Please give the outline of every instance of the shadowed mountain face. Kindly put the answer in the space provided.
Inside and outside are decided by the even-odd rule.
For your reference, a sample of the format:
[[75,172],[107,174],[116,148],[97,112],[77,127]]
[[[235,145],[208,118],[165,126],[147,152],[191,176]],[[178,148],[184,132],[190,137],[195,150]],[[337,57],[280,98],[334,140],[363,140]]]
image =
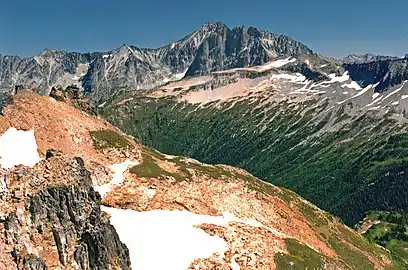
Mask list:
[[379,83],[376,87],[376,92],[383,92],[392,87],[401,84],[403,81],[408,80],[408,59],[406,58],[404,59],[389,59],[373,61],[365,63],[353,63],[344,65],[345,69],[348,70],[353,80],[357,81],[360,85],[364,87],[370,84],[374,84]]
[[398,58],[399,57],[389,56],[376,55],[369,53],[362,55],[358,55],[354,54],[347,56],[342,59],[343,62],[347,64],[352,64],[354,63],[359,64],[377,61],[384,60],[397,60]]

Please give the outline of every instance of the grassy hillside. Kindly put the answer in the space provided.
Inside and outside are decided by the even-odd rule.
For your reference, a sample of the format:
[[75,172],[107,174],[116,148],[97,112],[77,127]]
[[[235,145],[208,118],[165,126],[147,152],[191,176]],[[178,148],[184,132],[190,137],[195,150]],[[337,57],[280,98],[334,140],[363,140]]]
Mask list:
[[383,246],[404,260],[406,264],[408,261],[408,215],[404,213],[387,212],[379,211],[372,211],[367,216],[359,227],[364,230],[363,235],[371,242]]
[[408,183],[406,179],[408,171],[408,135],[402,133],[403,128],[397,121],[386,116],[378,119],[373,113],[360,116],[352,116],[353,107],[351,103],[333,109],[327,100],[316,104],[309,101],[298,103],[283,102],[279,103],[267,103],[266,100],[257,99],[225,103],[221,106],[210,104],[200,106],[187,103],[178,103],[175,99],[165,98],[156,99],[143,97],[135,98],[117,106],[121,100],[129,99],[128,95],[123,95],[106,107],[103,112],[107,119],[122,129],[138,138],[141,142],[167,153],[188,156],[209,163],[221,163],[244,168],[257,176],[270,182],[293,190],[322,208],[342,218],[347,224],[352,225],[362,219],[368,210],[408,211],[406,200],[408,193]]

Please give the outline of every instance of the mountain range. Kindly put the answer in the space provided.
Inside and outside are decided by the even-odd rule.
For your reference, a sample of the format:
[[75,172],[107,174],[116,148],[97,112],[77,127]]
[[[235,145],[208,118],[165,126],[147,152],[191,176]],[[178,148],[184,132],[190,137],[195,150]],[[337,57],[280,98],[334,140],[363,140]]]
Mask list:
[[[310,57],[309,61],[332,66],[336,68],[342,67],[342,63],[348,64],[345,68],[350,68],[350,72],[355,81],[360,81],[360,77],[375,76],[379,71],[383,77],[388,73],[405,74],[401,77],[406,80],[406,65],[394,69],[385,63],[405,61],[397,58],[366,55],[361,57],[353,56],[345,58],[343,62],[319,55],[315,53],[305,45],[287,36],[275,34],[252,27],[237,27],[230,29],[224,24],[217,22],[209,22],[184,38],[157,49],[148,49],[125,45],[108,52],[78,53],[71,53],[59,50],[46,50],[39,55],[25,58],[0,55],[0,92],[9,93],[13,91],[15,87],[21,85],[32,88],[43,94],[48,94],[52,86],[60,85],[64,87],[71,85],[75,85],[81,88],[91,99],[95,103],[102,103],[118,91],[124,89],[150,89],[170,81],[174,81],[191,76],[209,74],[216,71],[261,65],[280,57]],[[362,65],[372,60],[382,66],[372,72],[371,66]],[[397,76],[395,80],[400,82],[401,76]],[[388,82],[381,87],[388,88]],[[349,67],[349,64],[358,65]]]

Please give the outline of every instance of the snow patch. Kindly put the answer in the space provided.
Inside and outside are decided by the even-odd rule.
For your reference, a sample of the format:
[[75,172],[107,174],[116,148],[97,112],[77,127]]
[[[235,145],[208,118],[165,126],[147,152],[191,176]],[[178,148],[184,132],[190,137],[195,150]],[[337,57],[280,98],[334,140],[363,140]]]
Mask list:
[[376,96],[375,100],[374,98],[374,101],[373,101],[369,104],[364,107],[369,107],[377,103],[383,99],[383,96],[382,96],[378,98],[376,98],[379,96]]
[[332,83],[341,82],[345,82],[350,79],[350,77],[348,73],[348,71],[344,72],[343,75],[339,76],[338,75],[337,77],[335,73],[331,74],[328,75],[331,80],[324,83]]
[[374,100],[381,94],[377,92],[373,94],[372,99]]
[[394,105],[394,106],[399,105],[399,101],[396,101],[391,104]]
[[346,91],[343,92],[344,95],[348,95],[350,93]]
[[174,77],[176,80],[180,80],[184,78],[186,73],[187,73],[188,69],[188,67],[184,72],[180,73],[174,75]]
[[261,66],[259,66],[260,70],[260,71],[264,71],[273,68],[279,68],[284,66],[290,63],[297,61],[297,60],[298,59],[289,57],[289,58],[277,60],[266,64]]
[[350,100],[360,96],[367,92],[369,90],[373,87],[374,87],[375,89],[376,85],[369,85],[363,89],[355,95],[340,102],[338,102],[339,105],[344,103]]
[[351,88],[357,90],[357,91],[362,90],[362,89],[358,83],[354,81],[349,82],[351,83],[341,85],[342,88]]
[[388,95],[383,99],[385,100],[399,92],[400,92],[405,85],[407,81],[405,81],[401,86],[393,91]]
[[402,95],[401,98],[403,100],[408,98],[408,95]]
[[98,192],[100,193],[101,197],[103,197],[115,187],[123,183],[124,179],[123,178],[123,173],[131,166],[135,166],[139,164],[138,162],[133,162],[129,160],[127,160],[121,163],[109,166],[109,169],[114,173],[112,177],[112,179],[109,183],[99,186],[95,186],[94,189]]
[[377,110],[381,108],[381,106],[375,106],[377,107],[373,107],[367,110],[370,111]]
[[188,269],[189,265],[196,259],[203,259],[211,257],[214,253],[218,253],[222,259],[224,254],[229,248],[227,243],[221,237],[208,235],[204,230],[194,227],[203,224],[213,224],[219,226],[226,226],[231,222],[236,222],[258,227],[263,225],[254,220],[246,220],[238,218],[230,213],[224,213],[223,216],[212,216],[196,214],[188,211],[179,211],[157,210],[142,212],[104,207],[101,209],[111,215],[110,221],[115,228],[122,242],[128,246],[132,269],[149,270],[163,270],[161,269],[173,270]]
[[324,64],[319,67],[321,68],[323,68],[329,65],[326,64]]
[[34,134],[34,130],[24,131],[13,128],[9,128],[0,138],[0,168],[8,169],[18,165],[22,165],[32,167],[41,160],[37,150],[37,145],[36,140]]
[[111,55],[103,55],[103,57],[102,55],[103,59],[109,58]]
[[270,79],[273,80],[280,80],[278,79],[288,80],[292,82],[302,82],[306,80],[306,77],[301,74],[297,73],[296,75],[288,74],[276,74],[272,75]]

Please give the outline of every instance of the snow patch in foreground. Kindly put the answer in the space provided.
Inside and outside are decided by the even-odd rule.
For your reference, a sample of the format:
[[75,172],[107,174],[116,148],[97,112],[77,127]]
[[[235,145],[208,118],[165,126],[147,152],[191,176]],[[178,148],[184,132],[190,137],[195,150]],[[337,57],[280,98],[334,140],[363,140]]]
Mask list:
[[9,128],[0,138],[0,160],[1,158],[0,166],[1,168],[8,169],[18,165],[22,165],[32,167],[41,160],[37,150],[37,145],[36,140],[34,134],[34,130],[25,131],[14,128]]
[[114,173],[112,179],[109,183],[99,186],[94,187],[95,191],[99,192],[101,196],[102,197],[103,197],[115,187],[123,183],[124,179],[123,178],[123,174],[129,167],[138,165],[140,163],[129,161],[131,160],[127,160],[121,163],[109,166],[109,169]]
[[221,257],[229,248],[227,243],[221,237],[208,235],[204,230],[193,226],[204,224],[212,224],[220,226],[226,226],[231,222],[243,223],[255,227],[263,227],[263,225],[254,220],[246,220],[235,217],[233,214],[227,212],[220,216],[199,215],[188,211],[179,211],[157,210],[142,212],[104,207],[101,209],[111,215],[110,222],[115,228],[122,242],[128,247],[130,256],[132,269],[145,270],[163,270],[161,269],[173,270],[188,269],[189,265],[196,259],[203,259],[211,257],[215,253],[219,253]]

